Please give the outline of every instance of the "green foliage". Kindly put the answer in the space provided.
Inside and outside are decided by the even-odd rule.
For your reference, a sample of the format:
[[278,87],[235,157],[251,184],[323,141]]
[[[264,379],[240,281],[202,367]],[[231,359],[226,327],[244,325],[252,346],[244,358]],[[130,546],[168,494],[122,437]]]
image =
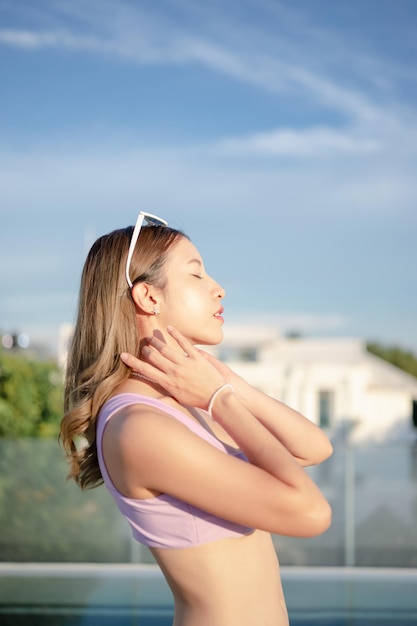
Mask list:
[[38,561],[49,562],[84,561],[113,562],[130,560],[131,542],[129,531],[105,488],[82,492],[73,481],[67,483],[68,464],[58,445],[57,437],[63,410],[63,374],[54,362],[31,360],[21,353],[0,351],[0,561]]
[[388,347],[375,343],[371,342],[367,344],[367,350],[371,353],[383,359],[417,378],[417,356],[410,351],[406,351],[398,347]]
[[56,437],[59,430],[59,425],[62,415],[62,374],[55,362],[32,360],[18,353],[7,353],[0,350],[0,437]]
[[66,481],[67,465],[55,440],[39,439],[0,440],[0,561],[21,562],[121,562],[130,560],[131,542],[129,529],[107,491],[104,487],[82,492],[75,483]]

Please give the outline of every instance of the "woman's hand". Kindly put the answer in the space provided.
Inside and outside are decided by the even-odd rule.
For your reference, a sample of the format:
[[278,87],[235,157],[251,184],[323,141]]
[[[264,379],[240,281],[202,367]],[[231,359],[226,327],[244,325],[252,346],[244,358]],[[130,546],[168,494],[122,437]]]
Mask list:
[[210,399],[215,391],[228,381],[209,359],[205,357],[201,351],[197,349],[176,329],[168,326],[167,330],[178,346],[171,346],[154,336],[149,339],[147,345],[142,348],[140,359],[128,353],[121,353],[120,358],[128,367],[158,384],[169,394],[182,404],[207,409]]
[[251,412],[274,436],[284,444],[287,449],[301,465],[313,465],[321,462],[330,456],[332,452],[332,447],[325,433],[309,420],[296,411],[252,386],[234,372],[226,365],[200,349],[200,354],[206,358],[219,372],[228,383],[232,384],[236,396],[247,410]]
[[200,354],[214,367],[216,368],[226,382],[232,385],[236,394],[244,404],[250,394],[252,389],[251,385],[247,382],[224,363],[220,361],[210,354],[201,349],[197,349]]

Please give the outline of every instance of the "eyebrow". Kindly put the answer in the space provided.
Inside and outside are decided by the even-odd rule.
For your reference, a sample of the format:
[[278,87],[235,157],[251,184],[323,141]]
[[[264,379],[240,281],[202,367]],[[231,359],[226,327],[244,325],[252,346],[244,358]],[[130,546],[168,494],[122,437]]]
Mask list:
[[188,262],[187,264],[197,263],[200,266],[202,266],[202,264],[200,260],[196,258],[194,258],[189,261]]

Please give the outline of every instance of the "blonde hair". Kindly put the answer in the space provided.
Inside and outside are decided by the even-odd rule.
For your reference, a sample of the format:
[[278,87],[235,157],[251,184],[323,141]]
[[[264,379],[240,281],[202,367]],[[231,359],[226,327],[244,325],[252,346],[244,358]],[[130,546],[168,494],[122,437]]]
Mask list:
[[[82,489],[95,487],[103,482],[98,464],[96,444],[96,421],[98,413],[115,388],[129,376],[129,370],[120,359],[121,351],[137,354],[141,338],[137,329],[135,307],[125,276],[125,265],[133,227],[114,231],[99,238],[93,245],[88,255],[83,269],[80,288],[77,319],[67,361],[64,398],[64,416],[61,423],[59,439],[70,464],[69,478],[73,478]],[[130,273],[133,278],[132,283],[145,282],[164,288],[165,284],[165,264],[170,249],[185,235],[177,230],[161,226],[145,226],[141,231],[130,266]]]

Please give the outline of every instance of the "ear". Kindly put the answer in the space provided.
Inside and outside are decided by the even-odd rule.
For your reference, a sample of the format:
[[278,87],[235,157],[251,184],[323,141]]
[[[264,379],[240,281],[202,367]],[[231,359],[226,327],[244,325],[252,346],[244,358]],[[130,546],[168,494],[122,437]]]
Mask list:
[[160,290],[156,287],[145,282],[141,282],[134,285],[131,291],[131,294],[136,307],[141,312],[150,315],[155,315],[155,310],[158,306],[160,295]]

